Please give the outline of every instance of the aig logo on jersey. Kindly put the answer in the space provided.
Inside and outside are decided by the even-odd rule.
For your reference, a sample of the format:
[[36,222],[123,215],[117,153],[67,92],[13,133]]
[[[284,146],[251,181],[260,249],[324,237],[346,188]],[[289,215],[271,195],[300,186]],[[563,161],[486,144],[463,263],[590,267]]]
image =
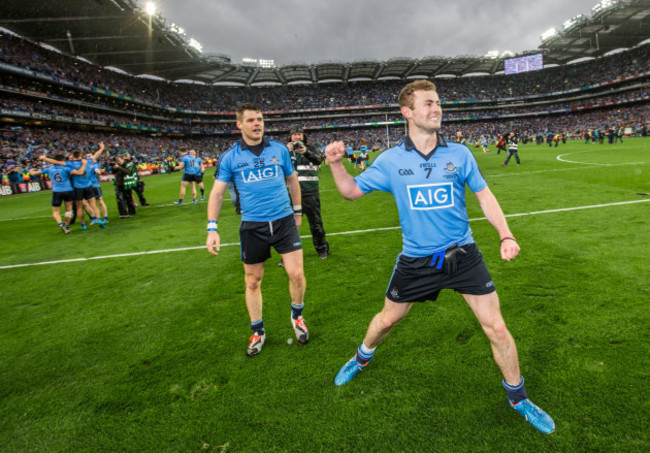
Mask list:
[[250,183],[262,181],[269,180],[279,177],[279,166],[270,166],[268,167],[259,168],[253,169],[247,169],[242,172],[243,183]]
[[447,183],[431,184],[407,186],[411,209],[416,210],[428,210],[448,208],[454,206],[453,189],[453,183]]

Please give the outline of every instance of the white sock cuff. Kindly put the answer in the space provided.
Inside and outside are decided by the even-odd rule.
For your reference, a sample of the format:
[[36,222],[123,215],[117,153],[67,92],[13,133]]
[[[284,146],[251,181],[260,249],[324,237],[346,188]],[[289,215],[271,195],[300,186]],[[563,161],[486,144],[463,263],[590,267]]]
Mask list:
[[366,346],[364,342],[363,341],[360,347],[362,353],[367,354],[373,354],[376,348],[371,348],[373,349],[366,347]]

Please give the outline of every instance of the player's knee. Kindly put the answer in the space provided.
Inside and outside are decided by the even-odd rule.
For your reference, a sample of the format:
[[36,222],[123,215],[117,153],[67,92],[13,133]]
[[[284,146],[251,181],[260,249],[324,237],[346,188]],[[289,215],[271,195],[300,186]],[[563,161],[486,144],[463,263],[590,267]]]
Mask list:
[[305,284],[305,278],[304,273],[302,268],[298,268],[298,269],[287,270],[287,274],[289,279],[294,283]]
[[256,291],[260,289],[261,283],[261,279],[259,280],[247,280],[246,282],[246,286],[249,291]]
[[500,320],[495,322],[488,325],[484,326],[484,330],[491,342],[499,344],[507,342],[509,337],[509,333],[505,323],[503,320]]
[[400,322],[403,317],[404,316],[397,316],[386,313],[383,313],[380,319],[381,323],[381,329],[384,330],[389,330]]
[[261,285],[262,277],[254,275],[247,275],[245,281],[246,279],[246,286],[248,290],[255,291],[259,289]]

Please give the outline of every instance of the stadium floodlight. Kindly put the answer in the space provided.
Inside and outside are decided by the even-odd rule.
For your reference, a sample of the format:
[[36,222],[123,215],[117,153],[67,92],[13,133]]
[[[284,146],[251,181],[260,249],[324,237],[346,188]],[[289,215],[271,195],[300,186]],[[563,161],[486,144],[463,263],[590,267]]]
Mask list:
[[486,53],[485,57],[488,58],[494,59],[498,58],[499,54],[499,51],[497,50],[491,50]]
[[583,22],[585,17],[581,14],[577,14],[579,15],[573,17],[573,18],[567,20],[563,23],[563,27],[565,31],[578,24]]
[[149,16],[153,16],[156,12],[156,7],[154,3],[152,2],[147,2],[145,6],[145,10],[146,12]]
[[612,7],[617,5],[619,2],[618,0],[601,0],[600,2],[593,7],[592,6],[591,12],[592,10],[592,15],[595,15],[604,11]]
[[186,33],[185,33],[184,29],[174,23],[173,23],[166,29],[171,32],[172,32],[181,37],[184,37]]
[[197,50],[202,53],[202,46],[198,41],[191,37],[188,43],[189,46]]
[[542,41],[545,41],[558,34],[558,32],[556,28],[553,27],[542,33],[540,37]]

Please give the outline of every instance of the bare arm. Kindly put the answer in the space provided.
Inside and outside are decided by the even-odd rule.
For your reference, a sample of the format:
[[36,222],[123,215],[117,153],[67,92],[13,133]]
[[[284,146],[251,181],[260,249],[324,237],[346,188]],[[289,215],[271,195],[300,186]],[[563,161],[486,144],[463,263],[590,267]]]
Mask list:
[[86,169],[87,160],[86,159],[82,159],[81,162],[82,162],[82,166],[78,169],[72,170],[70,173],[70,174],[75,175],[82,175],[85,173]]
[[45,156],[46,155],[42,155],[38,158],[42,161],[55,165],[65,166],[65,161],[61,161],[50,158]]
[[515,239],[508,225],[504,214],[497,200],[488,187],[486,187],[480,191],[475,193],[481,208],[487,219],[497,231],[501,240],[500,250],[502,259],[509,261],[514,258],[519,254],[520,248]]
[[[286,181],[289,192],[293,206],[301,205],[302,199],[299,182],[296,171],[294,171],[290,177],[286,177]],[[299,227],[301,226],[302,214],[301,212],[295,214],[294,217],[296,221],[296,225]]]
[[98,151],[95,152],[93,156],[93,159],[96,161],[102,153],[103,152],[105,147],[103,142],[100,142]]
[[345,153],[345,147],[343,141],[337,141],[329,144],[326,148],[326,156],[329,161],[333,177],[336,184],[337,188],[343,197],[349,200],[355,200],[366,194],[359,189],[351,175],[346,170],[342,162],[342,158]]
[[[217,180],[215,180],[209,196],[207,213],[208,221],[209,222],[218,220],[222,206],[223,198],[225,192],[227,188],[227,183]],[[220,249],[220,237],[217,231],[208,231],[206,242],[206,246],[209,252],[214,255],[217,256]]]

